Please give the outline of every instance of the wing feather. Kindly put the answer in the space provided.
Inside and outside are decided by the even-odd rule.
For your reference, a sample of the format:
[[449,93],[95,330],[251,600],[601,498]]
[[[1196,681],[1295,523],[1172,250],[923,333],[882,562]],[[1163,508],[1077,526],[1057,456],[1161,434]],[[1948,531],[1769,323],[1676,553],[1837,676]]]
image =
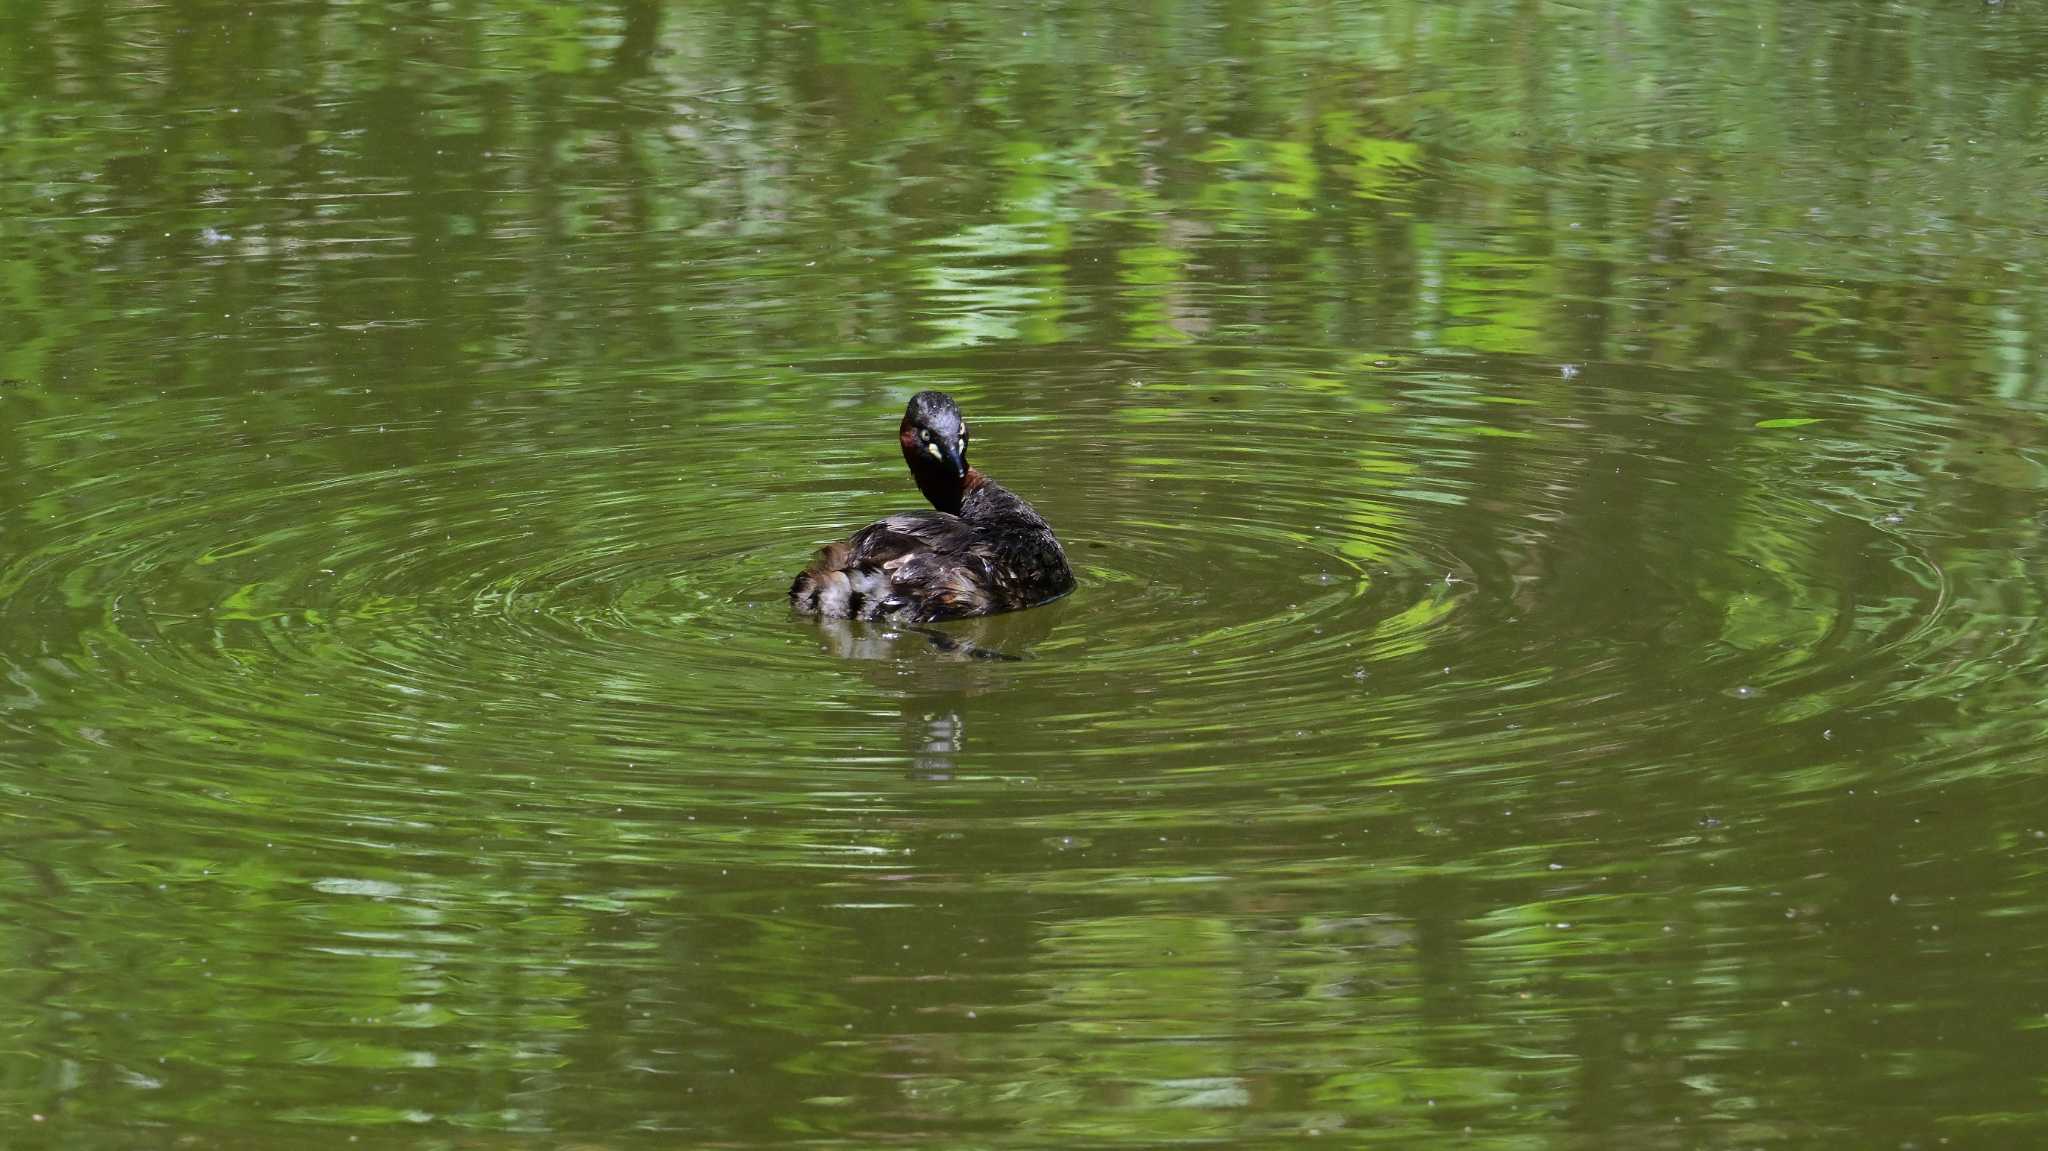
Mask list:
[[933,511],[891,515],[857,532],[849,542],[825,547],[792,585],[790,599],[797,610],[833,618],[873,619],[887,616],[921,623],[978,614],[989,611],[989,560],[975,530],[954,515]]

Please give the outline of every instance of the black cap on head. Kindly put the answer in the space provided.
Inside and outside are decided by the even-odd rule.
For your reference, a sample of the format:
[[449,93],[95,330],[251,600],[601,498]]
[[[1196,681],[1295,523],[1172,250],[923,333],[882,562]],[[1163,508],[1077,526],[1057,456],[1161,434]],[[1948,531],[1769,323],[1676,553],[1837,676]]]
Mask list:
[[957,439],[962,420],[958,405],[948,394],[934,390],[924,390],[912,397],[906,408],[905,419],[913,424],[941,434],[950,440]]

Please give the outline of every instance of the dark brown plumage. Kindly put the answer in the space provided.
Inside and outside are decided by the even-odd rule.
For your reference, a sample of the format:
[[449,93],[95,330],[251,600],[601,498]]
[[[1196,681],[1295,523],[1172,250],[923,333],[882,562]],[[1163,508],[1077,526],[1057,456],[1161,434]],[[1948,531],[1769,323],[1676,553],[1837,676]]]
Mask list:
[[953,400],[942,392],[924,391],[911,398],[899,429],[899,443],[918,487],[937,511],[894,514],[859,531],[849,541],[826,546],[792,584],[789,601],[798,612],[833,618],[926,622],[982,615],[1034,606],[1064,595],[1075,586],[1071,568],[1051,528],[1027,502],[967,465],[968,431]]

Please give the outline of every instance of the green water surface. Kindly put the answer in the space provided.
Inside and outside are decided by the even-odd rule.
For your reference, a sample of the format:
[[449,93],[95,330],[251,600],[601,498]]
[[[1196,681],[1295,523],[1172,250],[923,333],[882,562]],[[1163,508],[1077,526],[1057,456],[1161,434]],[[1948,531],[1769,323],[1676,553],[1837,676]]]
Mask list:
[[[0,1147],[40,1148],[1274,1147],[1539,1149],[2024,1148],[2048,1144],[2048,6],[2033,0],[1390,0],[1384,3],[128,3],[26,0],[0,5]],[[783,591],[813,548],[917,501],[893,439],[903,401],[925,387],[960,398],[981,468],[1032,500],[1063,536],[1082,583],[1055,606],[951,629],[990,660],[916,634],[795,619]]]

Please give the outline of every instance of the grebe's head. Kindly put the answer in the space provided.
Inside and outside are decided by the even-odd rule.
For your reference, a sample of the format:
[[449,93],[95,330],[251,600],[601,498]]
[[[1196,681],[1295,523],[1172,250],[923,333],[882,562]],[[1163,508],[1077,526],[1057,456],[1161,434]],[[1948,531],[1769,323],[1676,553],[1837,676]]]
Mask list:
[[907,462],[921,491],[940,510],[958,515],[969,466],[967,460],[969,433],[955,401],[943,392],[929,390],[920,392],[908,402],[898,436]]

